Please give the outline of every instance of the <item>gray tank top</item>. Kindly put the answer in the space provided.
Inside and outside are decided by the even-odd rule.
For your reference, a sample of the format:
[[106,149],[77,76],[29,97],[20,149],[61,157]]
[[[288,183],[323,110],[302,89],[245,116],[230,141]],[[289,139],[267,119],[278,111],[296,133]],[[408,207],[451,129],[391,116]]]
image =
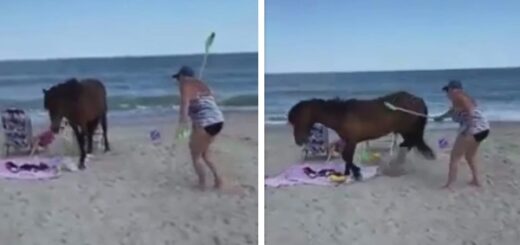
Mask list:
[[214,124],[219,123],[224,121],[223,113],[219,108],[215,101],[214,97],[210,95],[200,95],[190,101],[189,108],[189,115],[193,123],[199,126],[204,127]]
[[473,135],[489,129],[490,127],[489,123],[481,111],[476,108],[472,111],[471,117],[468,112],[456,112],[452,113],[452,117],[453,121],[458,122],[460,126],[459,129],[459,133],[464,133],[468,132]]

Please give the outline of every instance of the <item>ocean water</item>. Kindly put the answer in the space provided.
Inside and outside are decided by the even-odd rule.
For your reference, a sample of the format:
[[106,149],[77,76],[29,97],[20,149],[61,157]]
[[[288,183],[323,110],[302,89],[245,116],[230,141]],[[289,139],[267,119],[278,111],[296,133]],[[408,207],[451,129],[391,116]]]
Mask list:
[[455,70],[409,71],[375,72],[329,73],[271,74],[266,74],[265,91],[266,124],[281,124],[286,123],[286,115],[289,109],[300,100],[312,98],[375,98],[399,90],[406,90],[425,99],[429,108],[430,116],[445,112],[450,104],[447,98],[441,89],[450,79],[460,79],[466,91],[476,99],[483,112],[492,121],[520,121],[520,68],[508,68],[506,69],[477,69]]
[[[183,65],[191,65],[198,73],[202,60],[203,55],[185,55],[181,56],[158,56],[136,57],[64,59],[25,61],[0,61],[0,109],[8,107],[20,107],[28,111],[35,117],[43,120],[46,116],[43,107],[42,89],[64,81],[70,77],[85,78],[97,78],[104,82],[108,92],[109,116],[129,116],[174,113],[174,107],[179,104],[179,96],[176,82],[169,77]],[[236,54],[210,54],[204,71],[203,78],[212,88],[221,106],[226,110],[257,110],[257,74],[257,53],[238,53]]]

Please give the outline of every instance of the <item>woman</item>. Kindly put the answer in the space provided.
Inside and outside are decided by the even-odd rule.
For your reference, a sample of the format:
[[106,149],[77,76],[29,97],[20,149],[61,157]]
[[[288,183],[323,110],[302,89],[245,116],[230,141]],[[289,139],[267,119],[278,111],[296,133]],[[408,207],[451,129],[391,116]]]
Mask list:
[[478,187],[481,185],[478,175],[478,168],[476,162],[477,151],[482,141],[488,137],[490,127],[488,121],[477,107],[475,102],[463,89],[460,81],[453,80],[441,89],[445,92],[453,104],[449,112],[435,119],[440,120],[447,115],[451,115],[452,119],[460,125],[456,139],[450,157],[448,181],[443,188],[449,188],[452,183],[456,180],[458,163],[465,157],[471,171],[472,179],[468,184]]
[[192,124],[192,133],[191,131],[189,146],[194,167],[199,180],[199,186],[203,191],[206,186],[206,182],[204,165],[201,161],[201,158],[214,175],[215,181],[215,186],[218,190],[223,188],[223,179],[217,170],[213,161],[210,160],[209,153],[209,148],[215,137],[219,134],[223,127],[224,119],[222,112],[217,105],[210,89],[205,83],[194,76],[194,72],[189,66],[184,66],[173,76],[179,83],[179,89],[181,97],[181,101],[179,123],[179,127],[177,131],[178,136],[185,128],[190,117]]
[[31,156],[41,149],[46,149],[54,140],[54,134],[50,129],[43,132],[37,136],[32,139],[32,146],[30,154]]

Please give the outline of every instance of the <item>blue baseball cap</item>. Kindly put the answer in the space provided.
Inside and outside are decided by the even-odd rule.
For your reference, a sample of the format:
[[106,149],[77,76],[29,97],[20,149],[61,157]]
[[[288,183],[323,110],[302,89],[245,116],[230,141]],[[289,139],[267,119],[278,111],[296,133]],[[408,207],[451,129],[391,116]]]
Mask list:
[[194,77],[195,75],[195,73],[191,67],[187,66],[182,66],[176,74],[172,75],[172,78],[176,78],[177,79],[181,76]]
[[463,87],[461,82],[457,80],[451,80],[447,85],[442,88],[442,90],[446,92],[452,89],[462,89]]

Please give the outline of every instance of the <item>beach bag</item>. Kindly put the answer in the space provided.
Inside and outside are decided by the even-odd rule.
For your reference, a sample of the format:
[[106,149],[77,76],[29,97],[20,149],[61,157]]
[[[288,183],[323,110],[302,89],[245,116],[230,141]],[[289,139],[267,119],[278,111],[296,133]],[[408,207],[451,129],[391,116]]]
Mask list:
[[32,124],[30,118],[23,110],[14,108],[10,108],[3,111],[1,117],[5,138],[4,146],[5,150],[6,156],[10,154],[12,149],[18,152],[30,152],[32,145]]
[[328,155],[329,141],[329,135],[328,128],[321,124],[317,123],[312,126],[310,131],[310,135],[307,142],[304,146],[302,152],[303,150],[304,159],[311,157],[325,157]]

